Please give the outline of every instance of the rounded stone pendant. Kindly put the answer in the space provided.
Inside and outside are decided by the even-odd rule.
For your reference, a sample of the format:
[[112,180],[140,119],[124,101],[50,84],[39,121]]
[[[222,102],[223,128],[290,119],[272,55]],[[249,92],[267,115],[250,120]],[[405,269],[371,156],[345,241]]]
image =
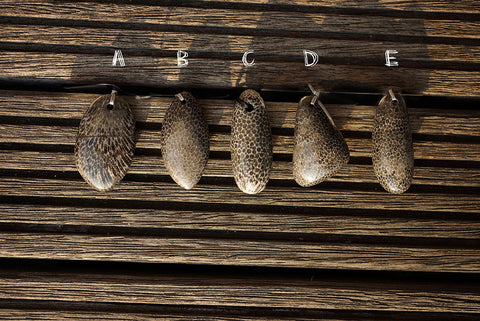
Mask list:
[[97,98],[87,110],[82,117],[76,139],[75,150],[76,163],[78,170],[87,183],[99,191],[108,191],[124,177],[130,165],[134,154],[135,144],[135,120],[129,105],[125,100],[117,96],[117,92],[114,89],[110,95],[104,95]]

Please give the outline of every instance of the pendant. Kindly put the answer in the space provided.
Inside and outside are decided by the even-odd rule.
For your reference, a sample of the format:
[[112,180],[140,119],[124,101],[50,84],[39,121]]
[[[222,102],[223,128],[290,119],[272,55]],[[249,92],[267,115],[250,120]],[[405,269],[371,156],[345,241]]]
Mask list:
[[319,98],[319,94],[310,87],[314,95],[303,97],[299,103],[296,114],[294,145],[293,156],[293,175],[296,182],[303,187],[307,187],[315,185],[323,181],[336,174],[349,160],[349,149],[341,133],[335,125],[331,117]]
[[117,90],[112,90],[111,94],[101,96],[95,100],[82,117],[76,139],[75,150],[76,166],[82,177],[94,188],[100,191],[108,191],[124,177],[129,167],[133,157],[135,146],[135,120],[129,105],[123,98],[117,96]]
[[197,184],[202,175],[208,160],[209,154],[209,136],[208,127],[201,108],[193,96],[187,92],[183,92],[176,95],[173,101],[166,112],[162,126],[161,139],[162,156],[166,167],[173,180],[179,185],[185,189],[191,189]]
[[270,124],[264,102],[258,92],[248,89],[243,92],[236,101],[234,106],[231,130],[231,154],[233,173],[237,186],[244,192],[248,194],[255,194],[261,192],[265,187],[268,181],[271,170],[273,154],[272,149],[272,140]]
[[398,194],[406,191],[410,187],[413,177],[414,161],[412,137],[407,108],[405,102],[400,94],[394,93],[391,88],[381,100],[378,105],[374,121],[374,126],[372,134],[372,141],[373,145],[372,160],[375,174],[383,188],[389,192]]

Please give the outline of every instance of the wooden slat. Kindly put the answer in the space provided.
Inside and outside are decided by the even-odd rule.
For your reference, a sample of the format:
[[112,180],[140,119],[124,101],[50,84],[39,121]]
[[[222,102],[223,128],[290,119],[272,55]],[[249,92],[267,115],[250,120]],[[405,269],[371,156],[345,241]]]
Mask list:
[[[364,0],[360,3],[356,0],[279,0],[274,2],[267,0],[242,0],[243,3],[260,4],[267,4],[271,3],[276,4],[283,4],[309,6],[321,6],[342,7],[353,8],[378,9],[407,10],[415,12],[449,12],[472,13],[480,13],[480,7],[478,2],[474,0],[447,2],[439,0],[424,0],[420,1],[412,0],[392,0],[379,2],[378,0]],[[236,0],[226,0],[223,2],[229,2],[234,3],[239,1]],[[201,2],[207,3],[212,2],[211,0],[201,0]]]
[[186,49],[185,44],[189,44],[189,55],[194,58],[196,52],[221,52],[227,54],[235,53],[240,54],[250,48],[258,53],[277,55],[296,55],[297,61],[301,61],[303,49],[313,50],[321,56],[329,56],[349,58],[374,59],[379,64],[383,64],[384,58],[382,54],[385,50],[394,48],[398,51],[397,60],[401,64],[406,60],[452,61],[477,63],[480,50],[477,46],[434,44],[424,44],[391,42],[338,40],[304,38],[302,39],[282,37],[241,36],[241,35],[230,36],[168,32],[154,32],[146,30],[115,30],[75,27],[16,25],[2,24],[0,28],[1,40],[10,43],[3,43],[2,47],[17,43],[41,44],[46,46],[54,44],[61,45],[115,46],[123,49],[126,59],[131,55],[124,48],[147,49],[175,50]]
[[[0,169],[21,170],[37,170],[40,163],[42,170],[55,171],[77,171],[73,154],[64,153],[5,150],[0,153]],[[480,187],[480,169],[474,168],[459,168],[425,167],[416,166],[415,168],[413,184],[435,185],[442,186],[463,186]],[[372,165],[365,165],[349,164],[327,181],[344,182],[373,183],[378,182],[374,174]],[[128,173],[133,174],[156,175],[169,175],[160,156],[150,156],[136,155],[132,163]],[[203,177],[233,177],[231,161],[226,159],[209,158]],[[292,167],[291,162],[281,161],[274,161],[270,179],[293,180]]]
[[[319,31],[329,31],[347,33],[362,33],[419,36],[417,35],[459,37],[478,37],[480,26],[478,22],[451,20],[394,19],[390,17],[359,15],[343,15],[339,14],[329,15],[317,13],[293,12],[264,12],[243,10],[190,8],[173,6],[169,7],[108,3],[108,4],[94,3],[66,3],[42,1],[17,2],[11,1],[2,1],[0,8],[4,16],[36,17],[84,20],[114,21],[125,22],[127,16],[129,21],[139,21],[147,23],[198,26],[220,26],[240,28],[264,28],[280,30],[285,29]],[[35,12],[27,10],[35,6]]]
[[153,183],[124,181],[113,190],[106,193],[100,193],[93,190],[82,180],[71,181],[51,179],[23,178],[0,178],[0,195],[15,196],[66,197],[96,199],[107,199],[171,202],[220,204],[229,205],[235,204],[256,205],[298,206],[309,208],[335,207],[340,209],[361,209],[427,211],[470,213],[478,213],[480,198],[479,194],[460,194],[434,193],[407,193],[399,196],[386,193],[379,187],[374,191],[368,190],[328,189],[308,189],[297,187],[282,187],[268,186],[260,195],[247,195],[238,190],[234,184],[225,186],[204,184],[198,185],[192,190],[183,190],[175,184],[158,182]]
[[424,284],[424,288],[406,285],[373,282],[369,285],[343,281],[331,282],[319,280],[303,281],[286,281],[275,279],[223,278],[210,276],[209,278],[161,275],[150,276],[92,274],[84,273],[79,275],[63,273],[22,272],[14,273],[3,272],[0,281],[0,294],[3,298],[44,299],[78,301],[105,302],[126,303],[130,302],[155,304],[210,305],[242,307],[300,308],[306,309],[363,310],[377,311],[448,312],[479,313],[479,302],[478,287],[464,285],[461,293],[459,286],[450,285],[450,289],[434,288]]
[[[88,83],[110,83],[114,78],[117,85],[161,86],[173,87],[172,86],[228,88],[235,87],[257,87],[304,89],[306,82],[326,88],[358,86],[380,90],[390,85],[400,87],[406,92],[434,95],[475,96],[480,92],[480,76],[478,72],[447,70],[437,70],[402,68],[348,66],[340,65],[319,65],[309,68],[305,67],[301,60],[297,63],[260,63],[245,71],[242,62],[232,63],[224,60],[198,59],[193,58],[189,60],[189,68],[176,67],[176,58],[129,57],[126,61],[127,66],[123,68],[111,67],[113,51],[112,55],[66,54],[0,51],[0,72],[4,77],[37,78],[63,81],[72,80]],[[323,75],[322,79],[330,79],[319,84],[318,73]]]
[[[78,129],[73,127],[49,126],[0,124],[0,132],[2,132],[1,142],[8,143],[25,143],[50,144],[73,145]],[[414,155],[416,159],[480,161],[480,150],[477,143],[461,143],[444,141],[440,142],[434,141],[414,141]],[[352,157],[371,157],[371,139],[349,138],[347,136],[346,140]],[[160,130],[138,130],[138,141],[136,146],[138,148],[160,149]],[[273,135],[273,149],[274,153],[291,153],[293,149],[294,136]],[[214,133],[210,134],[210,150],[215,151],[230,151],[230,135],[223,133]]]
[[162,263],[203,264],[276,267],[334,269],[383,270],[437,272],[477,272],[480,267],[477,249],[455,248],[425,248],[401,246],[325,244],[318,243],[274,241],[255,241],[191,238],[114,236],[77,235],[41,233],[2,233],[0,237],[1,246],[0,257],[40,259],[119,261]]
[[[231,316],[197,315],[176,315],[164,313],[144,313],[140,312],[134,313],[108,312],[69,311],[22,310],[18,309],[6,309],[0,311],[0,319],[11,320],[18,320],[22,321],[27,320],[89,320],[112,320],[116,321],[121,320],[130,320],[135,321],[142,320],[153,321],[157,320],[164,321],[195,321],[199,320],[226,321],[247,321],[258,320],[262,321],[287,320],[291,320],[291,317],[285,317],[279,316],[273,317],[255,316],[257,317],[239,316]],[[321,319],[315,318],[315,320],[326,321],[353,321],[353,318],[331,319]],[[295,320],[305,321],[313,318],[295,317]],[[117,308],[122,308],[120,304]]]
[[[15,91],[0,91],[0,116],[13,116],[67,119],[80,119],[86,109],[98,95]],[[462,105],[456,109],[409,108],[409,112],[412,131],[415,134],[480,136],[480,110],[462,110]],[[339,129],[347,131],[364,131],[371,132],[376,106],[366,106],[353,104],[325,104]],[[171,97],[154,97],[147,99],[130,99],[137,121],[151,123],[158,123],[162,122],[166,110],[172,101]],[[203,109],[207,122],[211,125],[221,125],[230,126],[233,107],[233,100],[214,99],[206,100],[198,100]],[[294,102],[277,102],[267,101],[266,103],[272,127],[293,129],[295,125],[295,115],[298,103]]]
[[239,212],[207,210],[192,211],[192,210],[143,209],[61,207],[62,206],[20,205],[0,204],[0,222],[5,223],[53,224],[63,226],[76,225],[87,226],[145,228],[187,229],[206,230],[259,232],[345,235],[347,239],[350,235],[373,236],[443,238],[466,239],[478,239],[480,235],[480,222],[465,220],[459,215],[458,220],[447,220],[436,218],[408,217],[390,217],[384,213],[375,218],[358,214],[354,216],[338,215],[295,213],[291,213]]

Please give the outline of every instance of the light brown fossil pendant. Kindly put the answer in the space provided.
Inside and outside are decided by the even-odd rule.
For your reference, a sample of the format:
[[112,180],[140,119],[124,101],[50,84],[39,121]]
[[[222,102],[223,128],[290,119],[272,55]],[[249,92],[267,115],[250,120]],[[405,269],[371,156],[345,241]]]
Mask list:
[[374,126],[372,134],[372,141],[373,145],[372,160],[375,174],[383,188],[389,192],[394,193],[404,193],[410,186],[413,178],[414,160],[412,138],[407,108],[402,96],[390,89],[387,95],[382,98],[378,105],[374,121]]
[[233,173],[237,186],[244,192],[248,194],[255,194],[261,192],[265,187],[269,179],[272,163],[272,141],[270,124],[264,102],[260,95],[254,90],[248,89],[243,92],[235,102],[233,113],[231,133],[231,153]]
[[307,187],[315,185],[334,175],[341,168],[349,161],[349,149],[340,131],[338,130],[328,112],[319,99],[319,93],[314,91],[314,95],[303,97],[298,106],[296,116],[294,145],[293,156],[293,175],[296,182],[303,187]]
[[186,189],[190,189],[194,187],[200,179],[207,163],[209,154],[209,136],[208,127],[200,107],[194,97],[189,92],[183,92],[176,95],[173,101],[166,112],[161,132],[162,140],[162,156],[166,167],[170,175],[177,184]]
[[133,157],[135,146],[135,121],[129,105],[125,100],[117,96],[117,91],[113,89],[111,95],[104,95],[95,100],[83,115],[76,138],[75,151],[76,163],[78,170],[82,176],[91,186],[100,191],[106,191],[110,189],[122,179],[126,173],[129,167]]

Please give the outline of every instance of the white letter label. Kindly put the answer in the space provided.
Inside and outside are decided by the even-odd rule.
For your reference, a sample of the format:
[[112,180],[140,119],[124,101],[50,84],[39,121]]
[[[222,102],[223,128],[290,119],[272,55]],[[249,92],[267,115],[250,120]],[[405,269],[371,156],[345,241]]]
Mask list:
[[[318,54],[313,51],[307,50],[303,50],[305,65],[307,67],[315,66],[318,62]],[[312,57],[313,60],[310,64],[309,60],[309,56]]]
[[178,50],[177,53],[177,66],[181,67],[185,67],[188,66],[188,60],[186,59],[184,59],[188,57],[188,52],[182,50]]
[[392,56],[389,55],[392,54],[398,54],[398,51],[396,50],[386,50],[385,53],[385,61],[386,61],[385,65],[389,67],[395,66],[396,68],[399,65],[397,61],[390,61],[396,59],[396,57]]
[[253,50],[249,50],[245,52],[242,58],[242,63],[243,61],[244,66],[249,67],[253,66],[255,65],[255,61],[253,58],[251,62],[248,62],[247,59],[248,54],[250,54],[254,52]]
[[112,62],[112,66],[116,66],[118,61],[121,67],[125,67],[125,63],[122,52],[121,50],[115,50]]

